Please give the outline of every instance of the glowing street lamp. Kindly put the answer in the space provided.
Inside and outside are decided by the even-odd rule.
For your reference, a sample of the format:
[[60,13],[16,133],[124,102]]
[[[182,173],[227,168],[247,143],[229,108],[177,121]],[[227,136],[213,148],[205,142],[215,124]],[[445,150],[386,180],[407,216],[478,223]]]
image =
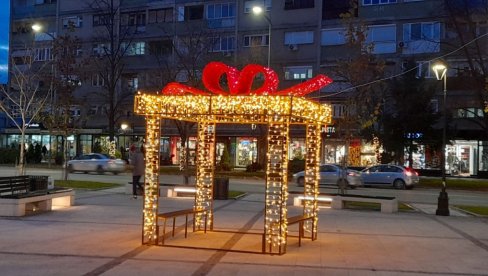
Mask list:
[[260,6],[254,6],[252,9],[254,15],[259,16],[263,16],[267,22],[268,24],[268,48],[267,65],[268,69],[270,66],[271,46],[271,32],[272,24],[270,18],[262,12],[264,11],[262,7]]
[[447,68],[445,64],[441,63],[437,63],[433,65],[432,69],[434,72],[437,80],[443,80],[443,129],[442,138],[441,161],[442,185],[442,189],[439,195],[438,200],[438,206],[436,211],[436,215],[445,216],[449,216],[449,202],[448,195],[446,191],[446,182],[445,161],[446,133],[447,124],[446,111],[446,101],[447,91],[446,87],[447,79]]

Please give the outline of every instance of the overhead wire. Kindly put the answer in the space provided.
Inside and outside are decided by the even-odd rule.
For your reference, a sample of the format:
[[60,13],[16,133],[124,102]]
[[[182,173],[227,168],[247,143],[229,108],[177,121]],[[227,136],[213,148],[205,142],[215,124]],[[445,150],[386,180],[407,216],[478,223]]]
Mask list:
[[466,43],[455,49],[445,54],[431,59],[427,61],[421,62],[416,66],[409,69],[400,73],[394,75],[369,82],[351,87],[342,90],[337,92],[325,95],[323,95],[315,97],[310,97],[310,99],[316,99],[329,97],[336,96],[338,95],[354,89],[373,84],[379,82],[381,82],[396,78],[408,73],[414,70],[416,70],[422,65],[426,63],[430,63],[430,62],[444,58],[453,54],[457,52],[478,40],[486,36],[488,36],[488,32],[484,34],[479,36]]

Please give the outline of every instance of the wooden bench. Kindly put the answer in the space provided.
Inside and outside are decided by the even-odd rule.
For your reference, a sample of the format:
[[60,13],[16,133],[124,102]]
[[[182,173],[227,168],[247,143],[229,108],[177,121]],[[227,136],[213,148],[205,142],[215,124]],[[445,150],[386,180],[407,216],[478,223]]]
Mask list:
[[[193,232],[195,232],[195,215],[201,213],[204,215],[204,231],[206,234],[207,228],[207,211],[204,209],[197,209],[191,208],[193,209],[188,209],[173,211],[171,212],[161,213],[157,215],[158,221],[161,219],[163,220],[163,228],[162,241],[162,245],[164,245],[164,242],[166,230],[166,223],[167,219],[173,219],[172,230],[172,237],[174,237],[175,229],[176,218],[181,216],[185,216],[185,238],[187,238],[188,215],[193,215]],[[156,233],[157,235],[156,240],[156,244],[159,244],[159,236],[160,238],[159,231],[160,226],[161,225],[157,224]]]
[[398,200],[394,197],[383,197],[379,196],[375,197],[370,196],[350,195],[338,195],[333,197],[331,207],[334,209],[343,209],[345,202],[358,202],[379,203],[381,206],[381,212],[386,213],[392,213],[398,211]]
[[[304,222],[308,220],[312,221],[312,229],[314,228],[315,224],[315,217],[310,215],[299,215],[287,218],[287,224],[288,226],[299,223],[299,236],[298,234],[299,242],[299,246],[301,246],[301,238],[304,237]],[[316,239],[316,238],[312,232],[311,237],[312,241]]]
[[74,191],[71,189],[48,189],[48,176],[13,176],[11,177],[0,177],[0,216],[24,216],[28,212],[32,213],[42,211],[48,211],[52,210],[52,206],[72,206],[74,203]]

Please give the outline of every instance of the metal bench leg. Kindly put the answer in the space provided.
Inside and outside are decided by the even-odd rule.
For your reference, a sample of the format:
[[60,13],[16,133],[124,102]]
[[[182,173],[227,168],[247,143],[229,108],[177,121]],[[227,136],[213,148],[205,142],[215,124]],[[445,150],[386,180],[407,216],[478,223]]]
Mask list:
[[163,230],[162,241],[162,245],[164,245],[165,237],[166,222],[166,218],[162,219],[164,220],[163,225]]
[[303,221],[300,221],[299,224],[299,247],[301,247],[301,240],[303,233]]
[[205,225],[204,228],[204,233],[208,232],[207,231],[207,228],[208,216],[206,212],[204,212],[205,219],[204,220]]
[[188,214],[186,214],[185,217],[185,238],[187,238],[187,228],[188,224],[187,226],[188,222]]
[[156,241],[155,239],[156,245],[159,245],[159,229],[160,227],[157,223],[156,226]]
[[172,232],[172,237],[174,237],[175,229],[175,225],[176,217],[173,217],[173,221]]

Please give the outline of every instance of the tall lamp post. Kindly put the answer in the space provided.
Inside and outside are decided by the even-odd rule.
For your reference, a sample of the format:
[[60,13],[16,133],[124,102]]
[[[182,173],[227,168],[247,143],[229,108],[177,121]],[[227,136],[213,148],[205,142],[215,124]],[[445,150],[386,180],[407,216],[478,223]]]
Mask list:
[[264,17],[268,24],[268,48],[267,65],[268,69],[270,66],[271,48],[271,32],[272,24],[270,19],[267,15],[263,13],[263,8],[260,6],[254,6],[252,9],[254,15],[259,16],[263,15],[262,16]]
[[439,195],[438,200],[438,204],[436,212],[436,215],[443,216],[449,216],[449,200],[448,195],[446,191],[446,176],[445,165],[446,157],[445,159],[446,136],[447,121],[446,114],[446,101],[447,91],[446,87],[447,79],[447,68],[445,64],[439,63],[435,63],[432,68],[436,76],[437,80],[443,80],[443,128],[442,139],[441,162],[442,184],[442,189]]

